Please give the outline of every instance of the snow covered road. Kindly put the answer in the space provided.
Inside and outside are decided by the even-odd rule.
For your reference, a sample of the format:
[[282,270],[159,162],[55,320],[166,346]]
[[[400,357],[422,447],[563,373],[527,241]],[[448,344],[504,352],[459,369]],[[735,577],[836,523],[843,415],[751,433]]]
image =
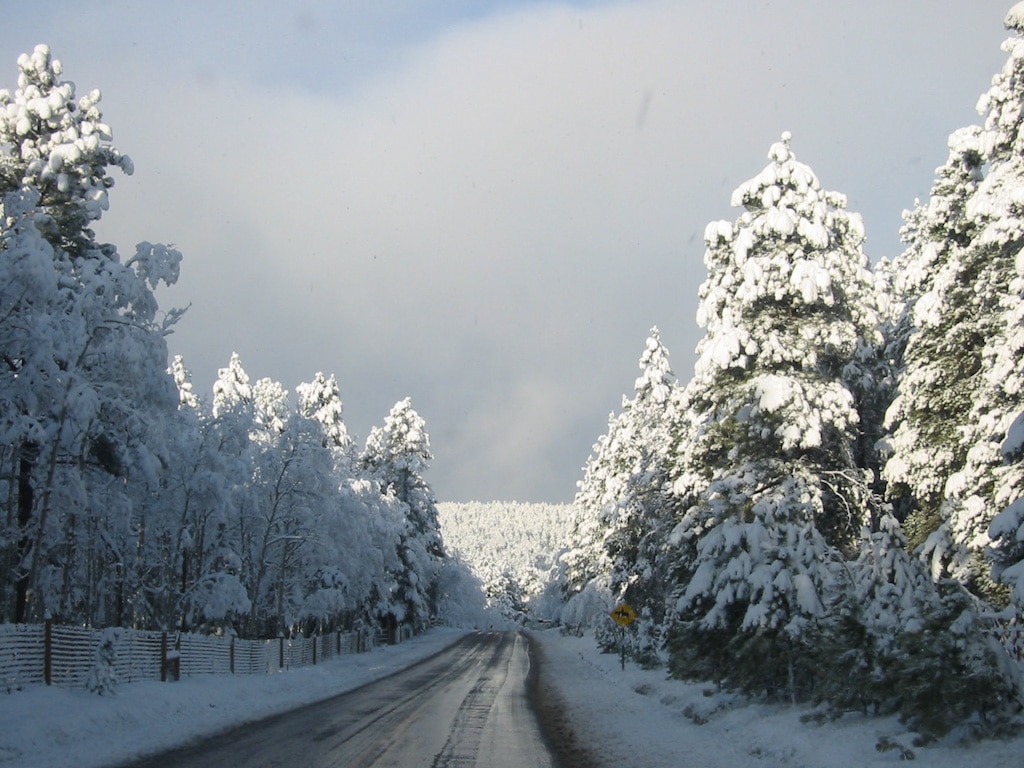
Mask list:
[[409,768],[486,765],[492,768],[534,767],[551,768],[552,764],[528,701],[526,683],[530,665],[525,637],[515,632],[472,633],[443,651],[403,671],[356,690],[319,703],[232,730],[185,749],[176,750],[136,764],[135,768],[202,768],[238,764],[256,768],[263,766],[401,766]]

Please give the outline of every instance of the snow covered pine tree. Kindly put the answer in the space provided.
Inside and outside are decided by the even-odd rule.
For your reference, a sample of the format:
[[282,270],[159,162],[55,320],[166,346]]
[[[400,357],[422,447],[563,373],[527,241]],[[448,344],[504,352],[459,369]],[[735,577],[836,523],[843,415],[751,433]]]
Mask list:
[[392,408],[383,426],[373,428],[368,436],[361,460],[363,466],[379,483],[382,490],[398,504],[403,513],[405,525],[398,542],[398,553],[402,568],[397,574],[398,600],[391,605],[391,612],[397,621],[421,626],[437,613],[437,582],[444,556],[444,552],[433,491],[424,474],[432,458],[425,422],[412,407],[410,398],[405,398]]
[[[996,469],[994,500],[999,511],[990,524],[987,533],[991,544],[987,553],[993,565],[992,575],[998,583],[1009,589],[1009,604],[1005,612],[1011,651],[1020,659],[1024,654],[1024,460],[1024,409],[1020,409],[1019,400],[1024,394],[1024,228],[1018,206],[1005,206],[1000,210],[1001,228],[1007,241],[1000,249],[1014,256],[1007,297],[1000,308],[999,326],[1000,336],[986,347],[994,354],[989,355],[988,381],[1000,389],[1010,415],[1014,416],[999,449],[1006,466]],[[1018,34],[1004,43],[1004,48],[1010,55],[1001,75],[994,80],[991,95],[978,106],[992,104],[986,128],[993,124],[1001,128],[998,161],[991,164],[988,182],[996,174],[1006,177],[992,189],[1005,188],[1007,201],[1015,201],[1024,191],[1024,171],[1021,161],[1023,139],[1019,135],[1020,115],[1014,116],[1013,109],[1019,109],[1024,101],[1024,2],[1013,7],[1006,19],[1006,26]],[[1014,415],[1014,400],[1019,403]]]
[[678,387],[657,327],[652,328],[639,363],[642,374],[635,382],[633,399],[623,398],[621,413],[610,416],[608,432],[600,438],[584,470],[584,476],[574,502],[576,520],[569,550],[563,557],[566,581],[563,587],[570,603],[565,610],[574,623],[594,623],[598,641],[605,648],[617,647],[621,633],[608,621],[607,613],[615,602],[626,601],[645,616],[641,625],[629,628],[630,654],[638,655],[637,630],[642,626],[649,636],[643,654],[643,664],[656,663],[656,639],[664,613],[666,580],[659,570],[661,545],[666,535],[663,496],[670,429],[674,422],[673,400]]
[[686,420],[697,426],[675,460],[677,508],[685,511],[675,531],[677,594],[673,609],[678,617],[670,647],[672,671],[679,676],[721,680],[734,687],[797,699],[807,694],[815,673],[809,653],[828,618],[826,609],[843,591],[843,562],[855,551],[858,533],[868,514],[869,477],[855,461],[859,419],[854,394],[843,376],[849,365],[876,341],[878,321],[860,217],[846,212],[844,196],[823,190],[810,168],[794,159],[788,132],[769,150],[770,165],[733,193],[732,204],[745,208],[735,223],[713,221],[706,230],[708,278],[701,288],[697,321],[708,329],[684,401],[694,412]]
[[1024,139],[1019,135],[1024,114],[1024,12],[1017,5],[1005,21],[1014,34],[1002,47],[1010,56],[977,107],[986,116],[984,127],[969,126],[949,136],[949,158],[938,174],[929,200],[910,214],[903,233],[909,248],[893,263],[898,301],[905,308],[900,323],[903,345],[897,395],[886,417],[892,436],[884,472],[891,494],[900,501],[911,546],[924,543],[934,577],[955,577],[979,597],[1005,606],[1007,590],[992,581],[983,553],[989,542],[987,530],[995,514],[1011,502],[1021,486],[1020,466],[1005,464],[999,448],[1012,420],[1024,409],[1024,335],[1021,331],[1020,255],[1024,241],[1024,222],[1018,201],[1024,189]]

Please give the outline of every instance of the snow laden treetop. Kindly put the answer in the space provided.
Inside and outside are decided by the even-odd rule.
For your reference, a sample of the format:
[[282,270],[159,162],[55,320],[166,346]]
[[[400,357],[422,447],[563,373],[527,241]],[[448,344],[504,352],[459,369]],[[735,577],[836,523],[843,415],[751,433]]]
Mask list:
[[[867,328],[877,320],[871,304],[859,307],[851,290],[861,294],[870,282],[866,276],[867,259],[860,250],[865,233],[860,215],[845,212],[846,196],[823,190],[811,168],[797,161],[791,150],[791,135],[787,131],[768,153],[772,162],[757,176],[736,188],[731,203],[745,209],[735,222],[717,221],[708,225],[705,233],[708,280],[701,286],[697,322],[708,331],[698,348],[698,377],[713,375],[715,370],[750,369],[756,357],[759,367],[805,368],[828,367],[852,356],[857,342],[857,330]],[[806,324],[796,338],[765,333],[763,307],[767,304],[802,306],[820,316],[832,315],[829,322]],[[858,253],[852,264],[847,257],[848,252]]]
[[114,183],[106,168],[117,167],[129,175],[135,170],[132,161],[108,143],[113,139],[111,129],[103,122],[99,106],[101,92],[95,89],[77,100],[75,83],[62,80],[63,68],[60,61],[52,57],[48,45],[38,45],[31,54],[23,54],[18,58],[19,75],[17,88],[13,94],[7,89],[0,90],[0,142],[14,149],[0,158],[0,172],[7,186],[34,188],[40,192],[42,205],[50,210],[60,235],[55,244],[77,254],[89,239],[88,222],[98,220],[109,207],[108,190]]
[[1024,32],[1024,2],[1020,2],[1013,6],[1007,14],[1004,20],[1005,28],[1019,32]]
[[[820,447],[826,425],[843,431],[858,422],[851,394],[839,379],[855,362],[866,359],[877,340],[878,313],[866,257],[863,252],[864,230],[860,216],[845,211],[846,196],[823,190],[812,169],[796,160],[791,148],[791,135],[787,132],[769,149],[770,164],[733,193],[732,204],[745,208],[735,222],[714,221],[706,229],[708,280],[701,286],[697,322],[708,331],[696,350],[699,356],[693,390],[712,391],[717,377],[732,369],[754,373],[748,384],[753,395],[746,414],[773,413],[780,415],[777,433],[785,449]],[[796,374],[807,374],[816,379],[834,379],[827,387]]]

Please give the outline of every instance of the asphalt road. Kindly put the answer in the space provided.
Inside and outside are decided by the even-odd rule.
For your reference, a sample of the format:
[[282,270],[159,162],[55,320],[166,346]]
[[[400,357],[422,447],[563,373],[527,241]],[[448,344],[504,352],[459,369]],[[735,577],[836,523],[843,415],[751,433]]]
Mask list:
[[554,768],[557,764],[547,747],[529,697],[528,682],[531,662],[527,639],[521,632],[472,633],[436,655],[394,675],[325,701],[229,731],[200,743],[136,763],[133,768],[221,768],[226,765],[259,768],[298,766],[304,768],[392,766],[404,768],[467,768],[471,766],[494,768]]

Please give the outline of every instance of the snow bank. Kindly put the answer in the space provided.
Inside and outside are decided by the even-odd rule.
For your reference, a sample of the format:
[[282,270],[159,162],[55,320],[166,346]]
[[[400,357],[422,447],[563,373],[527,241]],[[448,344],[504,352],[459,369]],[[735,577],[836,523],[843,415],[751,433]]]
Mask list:
[[593,638],[562,637],[556,629],[535,635],[543,645],[545,660],[543,674],[553,675],[552,681],[569,709],[578,740],[596,753],[607,767],[677,768],[682,765],[709,768],[762,768],[769,766],[813,766],[817,768],[872,768],[900,764],[901,751],[895,746],[884,752],[877,749],[878,743],[898,744],[915,752],[917,764],[935,768],[962,768],[969,765],[990,768],[1020,768],[1024,751],[1024,736],[1013,740],[986,742],[969,747],[942,745],[923,748],[912,747],[912,736],[895,718],[869,718],[852,715],[822,725],[808,719],[814,708],[756,705],[729,694],[709,694],[711,686],[666,679],[665,670],[643,670],[630,663],[623,672],[617,654],[598,654]]

